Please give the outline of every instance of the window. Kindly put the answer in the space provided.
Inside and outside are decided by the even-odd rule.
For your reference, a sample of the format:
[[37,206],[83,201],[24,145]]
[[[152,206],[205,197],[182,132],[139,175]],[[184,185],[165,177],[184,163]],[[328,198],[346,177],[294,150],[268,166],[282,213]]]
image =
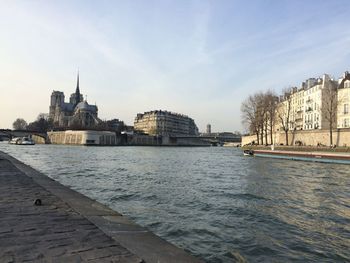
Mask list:
[[349,119],[347,118],[345,118],[343,123],[343,127],[346,128],[350,127],[349,126]]
[[344,104],[344,114],[348,114],[349,112],[349,105],[348,104]]

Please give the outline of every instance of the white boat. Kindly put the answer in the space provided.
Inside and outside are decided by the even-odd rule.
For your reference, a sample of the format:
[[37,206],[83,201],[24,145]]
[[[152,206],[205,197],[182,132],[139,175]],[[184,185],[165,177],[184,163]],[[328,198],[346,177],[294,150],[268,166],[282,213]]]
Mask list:
[[23,145],[35,145],[35,143],[31,138],[27,137],[23,137],[23,139],[22,137],[18,144]]
[[35,143],[31,138],[27,137],[17,137],[12,139],[8,142],[11,144],[22,145],[35,145]]
[[14,137],[16,138],[12,138],[9,142],[9,144],[18,144],[19,140],[21,140],[21,138],[19,137]]

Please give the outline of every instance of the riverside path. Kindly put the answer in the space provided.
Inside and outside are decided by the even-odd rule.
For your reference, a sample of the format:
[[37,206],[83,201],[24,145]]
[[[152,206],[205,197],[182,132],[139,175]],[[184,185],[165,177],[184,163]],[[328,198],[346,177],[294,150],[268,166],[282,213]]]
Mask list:
[[[199,262],[199,260],[189,255],[184,251],[163,240],[114,211],[103,205],[80,194],[64,186],[0,151],[0,262],[135,262]],[[37,205],[33,204],[38,198],[42,202]]]

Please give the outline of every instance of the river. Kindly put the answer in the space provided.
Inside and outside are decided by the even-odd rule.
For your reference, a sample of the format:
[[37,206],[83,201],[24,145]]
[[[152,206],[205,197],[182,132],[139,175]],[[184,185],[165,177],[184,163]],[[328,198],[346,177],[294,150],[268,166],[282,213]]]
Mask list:
[[243,157],[240,149],[228,147],[90,147],[53,145],[18,146],[0,143],[0,150],[9,154],[71,188],[101,202],[121,213],[165,239],[207,262],[233,262],[240,260],[251,262],[350,262],[350,165],[328,164],[261,158]]

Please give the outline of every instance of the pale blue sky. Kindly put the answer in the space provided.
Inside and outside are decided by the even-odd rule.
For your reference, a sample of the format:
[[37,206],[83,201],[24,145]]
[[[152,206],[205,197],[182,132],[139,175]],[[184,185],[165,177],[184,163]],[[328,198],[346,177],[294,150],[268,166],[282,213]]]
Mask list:
[[51,90],[65,91],[66,99],[75,90],[77,69],[80,70],[80,87],[83,94],[88,96],[88,102],[92,104],[96,102],[99,108],[99,117],[103,119],[118,118],[131,125],[137,113],[157,109],[168,110],[185,114],[195,119],[200,130],[204,132],[206,123],[212,123],[212,131],[227,131],[242,130],[240,115],[240,104],[248,95],[260,90],[272,89],[278,92],[289,86],[299,86],[304,79],[328,73],[337,78],[346,70],[350,70],[350,27],[349,19],[350,1],[303,0],[285,1],[278,0],[270,1],[182,1],[178,0],[140,1],[24,1],[0,0],[0,128],[11,128],[16,117],[21,117],[29,122],[34,120],[39,113],[48,111]]

